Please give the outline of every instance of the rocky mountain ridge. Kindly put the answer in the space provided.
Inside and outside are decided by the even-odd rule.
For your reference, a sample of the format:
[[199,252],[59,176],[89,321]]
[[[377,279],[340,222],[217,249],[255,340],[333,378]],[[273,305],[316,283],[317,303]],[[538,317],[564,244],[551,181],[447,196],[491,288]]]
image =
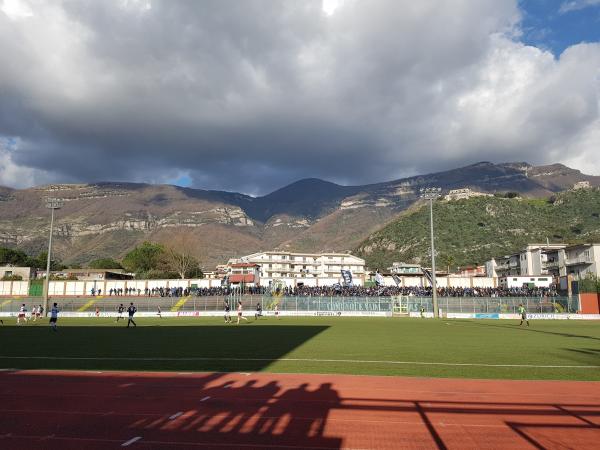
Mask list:
[[56,184],[20,190],[0,187],[0,245],[19,247],[32,252],[42,250],[46,244],[48,229],[48,212],[44,204],[44,198],[53,197],[63,200],[64,205],[56,217],[56,251],[64,261],[82,263],[100,257],[118,257],[144,239],[167,241],[172,233],[189,232],[200,242],[203,252],[201,259],[207,268],[223,262],[229,257],[276,248],[298,251],[348,251],[417,201],[421,187],[438,186],[445,192],[451,189],[467,187],[486,193],[513,191],[532,197],[543,197],[571,187],[575,182],[586,181],[595,186],[600,185],[600,177],[589,176],[559,164],[535,167],[525,163],[495,164],[484,162],[457,169],[363,186],[343,186],[317,179],[300,180],[262,197],[254,197],[237,193],[135,183]]

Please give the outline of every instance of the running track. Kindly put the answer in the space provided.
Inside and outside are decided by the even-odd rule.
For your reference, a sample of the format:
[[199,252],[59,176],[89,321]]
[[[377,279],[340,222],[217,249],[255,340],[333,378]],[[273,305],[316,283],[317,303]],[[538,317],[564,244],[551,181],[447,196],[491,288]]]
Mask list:
[[0,448],[5,449],[197,449],[411,449],[480,448],[585,449],[600,448],[600,382],[513,381],[252,373],[148,373],[49,371],[0,371]]

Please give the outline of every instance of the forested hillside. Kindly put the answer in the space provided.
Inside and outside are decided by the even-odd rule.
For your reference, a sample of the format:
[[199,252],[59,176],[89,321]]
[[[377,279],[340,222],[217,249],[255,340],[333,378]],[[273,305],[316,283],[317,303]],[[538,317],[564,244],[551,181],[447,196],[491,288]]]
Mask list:
[[[517,251],[529,243],[542,243],[548,240],[552,243],[600,242],[600,192],[597,188],[559,193],[546,199],[533,199],[497,197],[480,197],[454,201],[437,200],[434,204],[434,225],[438,266],[463,267],[482,263],[495,256],[501,256]],[[429,208],[427,203],[422,203],[420,207],[411,209],[361,243],[356,250],[357,254],[366,259],[369,267],[387,267],[396,261],[430,264]]]

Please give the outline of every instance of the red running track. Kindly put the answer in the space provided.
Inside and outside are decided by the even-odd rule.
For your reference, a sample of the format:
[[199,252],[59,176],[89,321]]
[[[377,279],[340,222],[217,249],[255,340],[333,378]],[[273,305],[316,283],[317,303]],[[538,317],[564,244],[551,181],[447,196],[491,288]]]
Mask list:
[[0,371],[0,449],[182,449],[420,449],[531,448],[535,449],[600,448],[600,382],[586,382],[478,380],[295,374],[145,373],[54,371]]

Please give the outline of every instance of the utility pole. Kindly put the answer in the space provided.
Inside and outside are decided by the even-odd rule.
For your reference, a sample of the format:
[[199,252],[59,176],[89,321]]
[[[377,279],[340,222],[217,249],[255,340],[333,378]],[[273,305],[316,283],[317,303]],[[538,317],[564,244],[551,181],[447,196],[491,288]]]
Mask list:
[[49,242],[47,258],[46,277],[44,282],[43,297],[43,302],[44,314],[47,315],[48,311],[49,283],[51,262],[52,244],[53,231],[54,211],[61,208],[63,205],[63,201],[59,199],[53,198],[47,198],[46,201],[46,208],[51,209],[51,218],[50,227]]
[[439,317],[438,301],[437,296],[436,270],[435,261],[434,231],[433,224],[433,200],[439,198],[441,194],[441,188],[433,187],[423,188],[420,190],[422,198],[429,200],[430,206],[430,227],[431,249],[431,267],[432,271],[431,275],[432,293],[433,313],[435,318]]

